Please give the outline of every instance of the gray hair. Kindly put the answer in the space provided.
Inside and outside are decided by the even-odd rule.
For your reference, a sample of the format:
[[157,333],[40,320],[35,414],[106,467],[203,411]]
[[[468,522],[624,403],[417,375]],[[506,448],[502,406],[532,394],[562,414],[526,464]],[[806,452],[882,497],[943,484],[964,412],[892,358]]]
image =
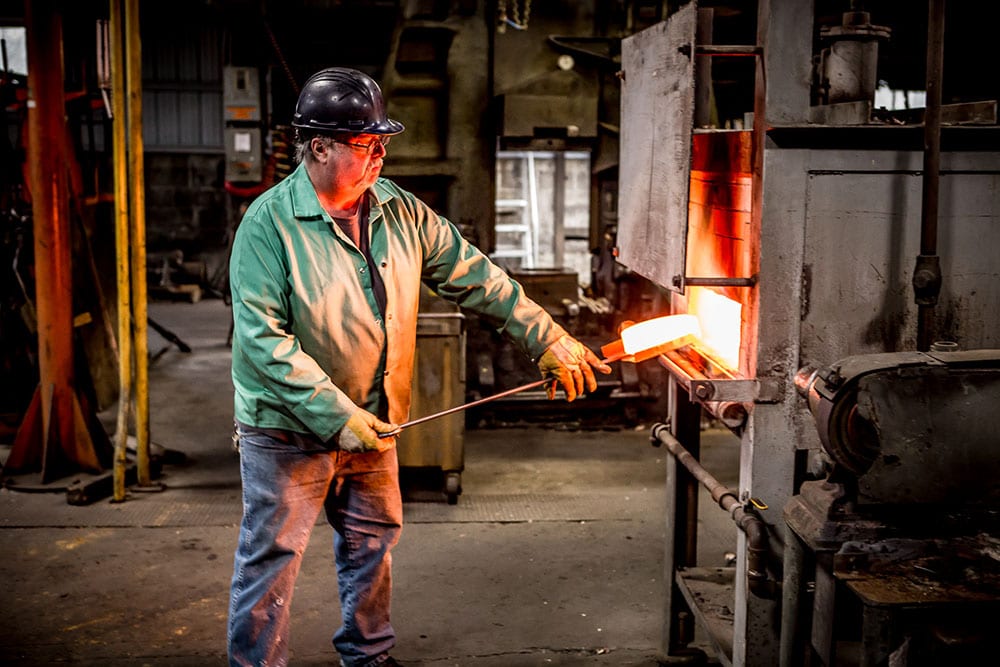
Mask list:
[[314,159],[313,153],[311,147],[312,139],[317,138],[321,140],[326,147],[330,147],[334,141],[331,136],[319,133],[305,132],[298,130],[294,140],[294,157],[296,163],[300,163],[307,159]]

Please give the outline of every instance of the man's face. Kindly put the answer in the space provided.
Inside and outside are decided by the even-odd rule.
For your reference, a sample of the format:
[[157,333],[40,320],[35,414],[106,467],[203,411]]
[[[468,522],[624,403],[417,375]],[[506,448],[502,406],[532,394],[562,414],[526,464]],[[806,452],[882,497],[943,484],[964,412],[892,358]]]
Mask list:
[[328,145],[327,160],[324,171],[331,185],[337,189],[346,189],[362,191],[372,186],[380,175],[386,150],[387,137],[369,134],[361,134],[335,138]]

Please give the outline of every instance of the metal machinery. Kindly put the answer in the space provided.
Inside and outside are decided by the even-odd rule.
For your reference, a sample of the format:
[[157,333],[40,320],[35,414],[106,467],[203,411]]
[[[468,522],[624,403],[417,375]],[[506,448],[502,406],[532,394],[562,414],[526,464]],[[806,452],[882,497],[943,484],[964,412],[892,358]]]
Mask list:
[[981,664],[992,656],[991,627],[1000,610],[1000,496],[997,478],[997,449],[1000,415],[994,408],[1000,398],[1000,349],[964,352],[909,352],[857,355],[820,370],[803,369],[796,381],[814,416],[821,442],[835,464],[826,479],[805,482],[785,507],[786,532],[782,619],[782,664],[797,664],[804,655],[815,656],[821,664]]
[[[672,376],[668,422],[653,429],[653,441],[669,448],[664,651],[678,657],[686,652],[698,621],[724,665],[973,664],[982,656],[981,619],[997,615],[997,482],[1000,444],[995,413],[1000,338],[1000,157],[995,110],[982,126],[944,126],[940,94],[944,2],[930,0],[926,111],[918,121],[885,123],[873,111],[872,69],[878,44],[891,36],[865,13],[847,12],[838,28],[815,31],[814,3],[759,1],[756,45],[712,46],[694,1],[682,7],[666,21],[625,39],[622,45],[622,117],[618,245],[619,261],[670,293],[671,311],[698,313],[704,331],[700,342],[659,357]],[[755,110],[745,130],[702,130],[695,121],[706,61],[736,55],[756,61]],[[734,518],[738,545],[735,568],[700,568],[696,558],[698,484]],[[729,491],[697,463],[701,412],[719,417],[740,439],[740,488]],[[932,342],[956,341],[957,352],[930,352]]]

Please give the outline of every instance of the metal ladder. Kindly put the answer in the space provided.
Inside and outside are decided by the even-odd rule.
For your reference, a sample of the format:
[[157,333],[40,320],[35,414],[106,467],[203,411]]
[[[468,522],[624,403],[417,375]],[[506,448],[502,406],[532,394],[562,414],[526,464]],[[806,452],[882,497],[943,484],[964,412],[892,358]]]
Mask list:
[[[538,225],[539,217],[534,158],[532,152],[508,152],[497,156],[505,158],[518,158],[524,161],[525,176],[521,181],[522,197],[507,199],[497,199],[496,204],[497,223],[495,227],[497,238],[497,246],[491,257],[501,263],[508,258],[520,260],[520,268],[534,268],[536,255],[536,241],[538,237]],[[501,235],[517,235],[518,243],[500,244]],[[517,218],[518,222],[498,222],[508,216]]]

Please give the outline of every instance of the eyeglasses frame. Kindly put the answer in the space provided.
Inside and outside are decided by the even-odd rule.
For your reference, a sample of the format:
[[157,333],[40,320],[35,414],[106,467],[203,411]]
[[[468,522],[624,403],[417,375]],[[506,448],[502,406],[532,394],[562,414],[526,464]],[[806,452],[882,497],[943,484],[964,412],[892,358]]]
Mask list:
[[333,142],[348,146],[363,151],[368,155],[372,154],[377,144],[381,144],[384,148],[390,143],[391,135],[376,135],[374,139],[367,144],[358,143],[332,137],[330,138]]

